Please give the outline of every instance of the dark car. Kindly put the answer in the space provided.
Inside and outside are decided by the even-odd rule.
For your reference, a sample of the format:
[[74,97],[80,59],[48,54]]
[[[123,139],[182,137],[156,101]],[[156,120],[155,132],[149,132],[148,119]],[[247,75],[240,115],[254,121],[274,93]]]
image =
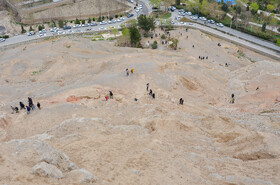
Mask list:
[[135,15],[133,14],[129,14],[128,13],[127,18],[133,17]]
[[63,30],[71,29],[71,26],[66,26],[62,28],[64,29]]
[[94,22],[94,23],[89,24],[92,26],[97,26],[98,24]]

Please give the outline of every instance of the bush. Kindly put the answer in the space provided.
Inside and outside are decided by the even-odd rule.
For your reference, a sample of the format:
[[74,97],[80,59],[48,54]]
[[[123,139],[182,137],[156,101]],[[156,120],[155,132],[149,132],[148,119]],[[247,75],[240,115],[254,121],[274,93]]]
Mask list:
[[102,15],[102,22],[105,18],[104,15],[103,17]]
[[75,24],[80,24],[80,19],[79,21],[76,17]]
[[93,17],[92,20],[93,21],[97,20]]
[[157,47],[157,41],[154,41],[152,45],[152,49],[157,49],[158,45]]
[[89,18],[88,21],[88,23],[91,23],[91,18]]
[[280,39],[277,39],[277,45],[280,46]]
[[9,35],[4,35],[3,38],[5,39],[9,38]]
[[161,39],[166,39],[166,37],[163,33],[161,36]]
[[102,18],[100,17],[99,16],[97,22],[102,22]]
[[118,18],[118,15],[115,15],[115,18]]
[[58,22],[59,28],[63,28],[64,24],[63,20],[59,20]]
[[21,27],[21,32],[22,34],[26,33],[26,31],[23,26],[22,24]]
[[35,30],[31,27],[33,26],[30,26],[29,30],[30,31],[28,32],[33,31]]
[[85,24],[85,20],[82,20],[82,24]]
[[228,5],[224,3],[222,6],[222,10],[225,12],[228,12],[229,11],[228,6]]

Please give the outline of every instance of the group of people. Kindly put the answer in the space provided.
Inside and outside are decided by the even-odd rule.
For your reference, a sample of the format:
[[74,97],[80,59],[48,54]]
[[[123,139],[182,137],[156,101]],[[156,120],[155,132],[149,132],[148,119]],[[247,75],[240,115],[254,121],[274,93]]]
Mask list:
[[[28,97],[28,105],[24,105],[24,103],[23,102],[19,102],[20,107],[20,110],[24,109],[25,110],[26,108],[27,114],[29,114],[31,113],[31,110],[34,110],[32,111],[36,110],[36,107],[33,102],[32,98]],[[15,107],[11,106],[12,111],[16,113],[19,113],[19,108],[17,107]],[[39,110],[41,109],[41,105],[38,101],[37,103],[37,106]]]
[[[129,71],[127,67],[126,72],[126,76],[129,76]],[[130,70],[131,74],[135,73],[134,72],[134,69],[133,68]]]
[[105,96],[106,101],[108,101],[108,99],[113,99],[113,95],[112,91],[108,91],[110,92]]
[[209,56],[204,57],[203,55],[203,57],[199,56],[199,59],[203,60],[206,59],[207,61],[208,57]]
[[[149,94],[150,95],[151,95],[154,100],[155,98],[155,92],[154,94],[151,88]],[[149,83],[147,83],[146,86],[147,87],[146,90],[149,91]]]

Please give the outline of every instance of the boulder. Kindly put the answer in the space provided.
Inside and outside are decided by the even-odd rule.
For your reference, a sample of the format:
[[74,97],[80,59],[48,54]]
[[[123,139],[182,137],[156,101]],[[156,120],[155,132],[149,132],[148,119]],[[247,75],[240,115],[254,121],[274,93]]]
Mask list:
[[32,169],[31,173],[42,177],[53,177],[59,179],[63,177],[63,175],[61,171],[55,166],[47,163],[46,162],[42,162],[37,164],[32,168]]
[[72,183],[78,183],[76,184],[83,183],[93,183],[97,181],[96,175],[95,177],[92,173],[91,173],[88,171],[84,169],[76,169],[78,170],[73,170],[67,174],[66,178],[68,178],[71,182]]

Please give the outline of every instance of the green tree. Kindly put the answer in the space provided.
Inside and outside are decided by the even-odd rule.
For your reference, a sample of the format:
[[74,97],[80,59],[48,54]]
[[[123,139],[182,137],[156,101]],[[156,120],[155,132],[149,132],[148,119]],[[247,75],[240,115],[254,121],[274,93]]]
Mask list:
[[90,17],[88,20],[88,23],[91,23],[92,19]]
[[85,20],[82,20],[82,24],[85,24]]
[[267,11],[272,12],[274,10],[274,6],[270,4],[268,4],[267,7]]
[[266,28],[266,24],[265,22],[262,26],[262,32],[265,32]]
[[182,0],[176,0],[176,5],[180,5],[181,1]]
[[140,32],[139,31],[137,27],[132,27],[128,30],[130,30],[130,37],[131,45],[135,46],[140,42],[141,38]]
[[93,17],[92,20],[93,21],[97,20]]
[[80,24],[80,19],[79,21],[76,17],[75,24]]
[[236,6],[236,13],[237,15],[241,14],[242,8],[241,10],[241,6]]
[[228,6],[227,4],[223,4],[222,6],[222,10],[227,13],[229,11]]
[[102,22],[102,18],[100,17],[99,16],[97,22]]
[[280,48],[280,39],[277,39],[277,44]]
[[259,5],[258,4],[254,2],[255,3],[251,3],[250,5],[250,9],[253,14],[253,12],[256,13],[258,11],[259,7]]
[[150,4],[155,7],[159,7],[162,1],[163,0],[150,0]]
[[152,45],[152,49],[157,49],[158,45],[157,47],[157,41],[155,40]]
[[148,17],[145,15],[140,15],[138,18],[138,23],[139,27],[147,33],[151,30],[154,30],[155,28],[155,21],[153,17]]
[[28,32],[33,31],[35,30],[31,27],[33,26],[30,26],[29,30],[30,31]]
[[207,15],[209,14],[209,5],[208,0],[203,0],[201,6],[201,8],[200,9],[202,14]]
[[26,33],[26,31],[23,26],[22,24],[21,27],[21,32],[22,34]]
[[64,23],[63,20],[59,20],[58,22],[59,28],[63,28],[64,27]]

